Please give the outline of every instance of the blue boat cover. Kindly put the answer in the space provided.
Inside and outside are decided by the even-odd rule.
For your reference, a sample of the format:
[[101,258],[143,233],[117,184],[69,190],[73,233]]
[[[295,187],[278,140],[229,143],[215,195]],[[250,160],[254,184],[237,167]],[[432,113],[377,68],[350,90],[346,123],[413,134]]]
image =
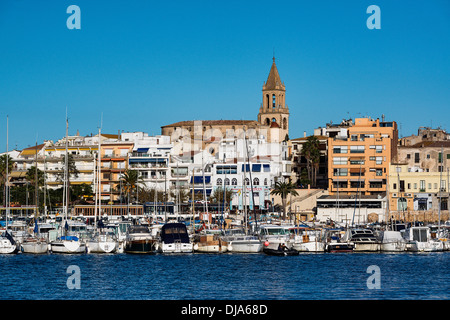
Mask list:
[[74,236],[64,236],[60,237],[60,240],[68,240],[75,241],[79,241],[78,237]]

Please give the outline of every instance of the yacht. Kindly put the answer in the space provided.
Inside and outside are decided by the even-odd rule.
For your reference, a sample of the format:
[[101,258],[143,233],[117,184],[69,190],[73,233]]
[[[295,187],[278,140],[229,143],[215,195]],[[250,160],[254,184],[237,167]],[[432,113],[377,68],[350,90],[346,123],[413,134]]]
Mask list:
[[228,252],[249,253],[258,253],[262,251],[263,244],[258,237],[254,235],[246,234],[243,229],[230,229],[225,231],[225,235],[222,236],[222,240],[228,244]]
[[139,225],[132,225],[128,227],[124,248],[124,252],[128,253],[137,254],[148,254],[155,253],[156,249],[156,241],[150,232],[149,228],[147,226]]
[[158,246],[158,250],[163,253],[187,253],[193,251],[193,245],[190,241],[186,225],[182,223],[165,223],[161,228],[159,238],[160,236],[160,241]]
[[404,238],[402,236],[402,232],[398,231],[387,230],[382,233],[382,238],[380,250],[384,252],[402,252],[406,251],[406,242]]
[[48,252],[49,246],[48,239],[45,234],[39,234],[39,225],[36,219],[35,221],[35,226],[32,234],[28,233],[23,239],[20,245],[21,247],[21,251],[24,253],[40,254]]
[[263,225],[259,227],[259,238],[263,244],[263,248],[278,250],[280,245],[287,245],[290,238],[289,232],[285,227],[276,225]]
[[353,251],[368,252],[375,252],[380,251],[380,242],[374,234],[371,229],[359,228],[349,228],[343,238],[343,240],[353,243],[354,247]]
[[412,227],[405,229],[404,236],[406,240],[406,250],[414,252],[424,252],[443,251],[444,247],[443,242],[437,239],[432,239],[431,236],[430,228],[426,226],[412,226]]

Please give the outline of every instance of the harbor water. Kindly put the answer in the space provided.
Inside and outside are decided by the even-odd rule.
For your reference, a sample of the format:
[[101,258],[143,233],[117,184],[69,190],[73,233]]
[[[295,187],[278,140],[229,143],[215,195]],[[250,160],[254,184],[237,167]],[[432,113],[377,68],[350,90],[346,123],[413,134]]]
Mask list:
[[390,300],[394,299],[435,300],[445,300],[450,298],[450,252],[433,253],[404,253],[396,254],[374,253],[301,254],[297,256],[278,257],[261,254],[175,254],[171,255],[89,254],[68,255],[48,254],[40,255],[26,254],[0,255],[0,300],[194,300],[331,300],[346,299],[357,300]]

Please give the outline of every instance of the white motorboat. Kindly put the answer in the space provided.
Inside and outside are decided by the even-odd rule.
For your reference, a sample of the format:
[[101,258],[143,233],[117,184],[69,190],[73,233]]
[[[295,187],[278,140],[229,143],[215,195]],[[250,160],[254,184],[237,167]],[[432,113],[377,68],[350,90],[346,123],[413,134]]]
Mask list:
[[406,251],[406,242],[404,238],[402,237],[402,233],[399,231],[395,231],[387,230],[382,233],[381,250],[381,251],[386,252],[402,252]]
[[181,223],[166,223],[161,227],[160,236],[160,240],[158,244],[158,251],[165,253],[188,253],[193,252],[193,243],[190,241],[187,229],[185,224]]
[[414,252],[427,252],[442,251],[444,250],[444,246],[443,242],[437,239],[432,239],[431,236],[430,228],[426,226],[415,226],[405,229],[404,237],[406,240],[406,250]]
[[150,254],[156,252],[156,240],[151,233],[148,227],[140,225],[132,226],[128,227],[127,236],[125,242],[124,250],[126,253],[141,254]]
[[354,247],[353,251],[368,252],[375,252],[380,251],[380,242],[374,234],[371,229],[357,228],[349,228],[343,238],[344,241],[353,243]]
[[263,225],[259,227],[259,238],[263,244],[263,248],[278,250],[280,245],[287,245],[290,238],[289,232],[285,227],[274,225]]
[[245,234],[244,229],[229,229],[231,230],[226,230],[225,235],[221,237],[223,241],[227,243],[229,252],[246,253],[258,253],[262,251],[263,245],[261,241],[257,236],[249,234]]

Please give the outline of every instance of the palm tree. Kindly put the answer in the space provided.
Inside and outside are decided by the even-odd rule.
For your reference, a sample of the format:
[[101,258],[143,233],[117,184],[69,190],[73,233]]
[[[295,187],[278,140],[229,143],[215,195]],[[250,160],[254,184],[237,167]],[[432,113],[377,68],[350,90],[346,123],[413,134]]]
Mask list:
[[133,196],[133,191],[138,189],[138,185],[142,183],[142,177],[139,176],[139,171],[130,169],[127,169],[123,174],[121,178],[123,184],[123,188],[129,198],[130,194]]
[[301,153],[307,160],[308,179],[312,181],[316,187],[316,173],[319,165],[320,159],[319,141],[316,136],[311,136],[307,138],[307,140],[303,145]]
[[8,172],[11,173],[13,166],[13,162],[10,156],[6,154],[5,154],[1,156],[0,157],[0,184],[3,188],[2,187],[3,193],[3,205],[5,205],[6,193],[6,178],[7,180],[6,173],[6,169],[8,165]]
[[298,196],[298,194],[296,190],[295,191],[296,186],[290,181],[288,182],[276,182],[275,186],[274,187],[271,191],[270,193],[276,195],[280,195],[282,200],[283,208],[283,219],[287,218],[286,217],[286,207],[287,197],[289,194],[294,196]]

